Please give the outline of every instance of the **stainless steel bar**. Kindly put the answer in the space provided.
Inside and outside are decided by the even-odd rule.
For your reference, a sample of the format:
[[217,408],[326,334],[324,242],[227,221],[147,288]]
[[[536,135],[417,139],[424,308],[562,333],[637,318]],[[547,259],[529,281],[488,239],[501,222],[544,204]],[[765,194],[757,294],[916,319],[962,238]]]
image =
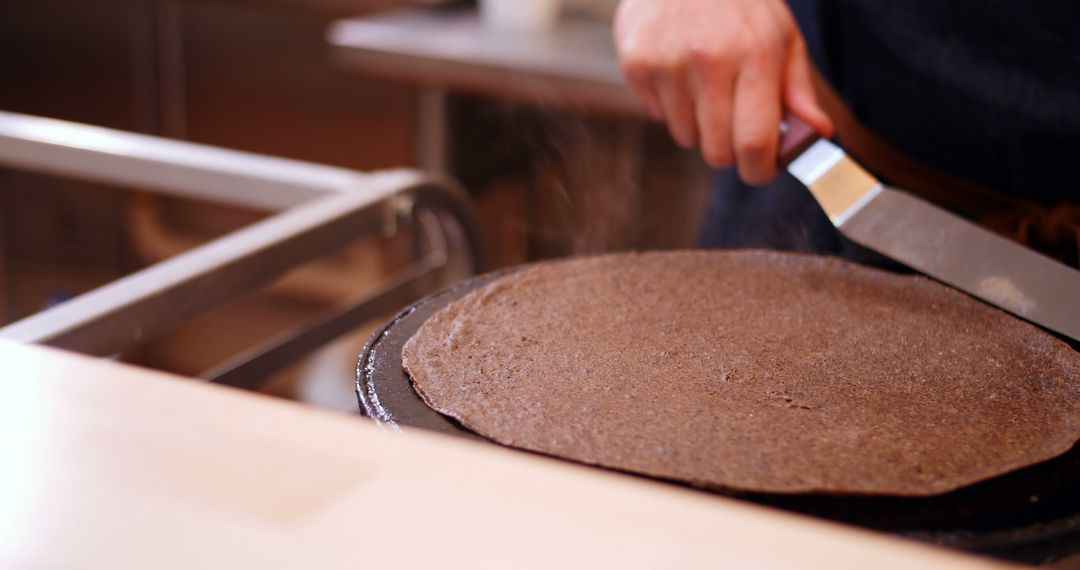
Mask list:
[[460,193],[435,185],[418,173],[397,173],[370,177],[362,190],[325,198],[288,211],[199,248],[119,280],[56,307],[0,329],[0,338],[46,344],[89,354],[110,355],[165,332],[187,318],[209,308],[226,299],[262,285],[295,266],[325,254],[349,242],[371,228],[388,228],[415,203],[428,202],[446,212],[468,212]]
[[420,230],[425,233],[426,249],[417,254],[417,259],[423,258],[431,252],[442,252],[446,257],[444,270],[441,275],[443,284],[460,280],[485,270],[486,264],[482,243],[472,208],[463,191],[448,179],[437,177],[433,180],[439,183],[417,186],[407,197],[410,215],[406,220],[418,222]]
[[95,181],[127,188],[143,189],[218,203],[272,210],[282,210],[301,204],[328,193],[336,193],[363,185],[369,175],[351,170],[224,149],[51,119],[0,111],[0,165],[67,177]]
[[399,309],[415,299],[431,291],[423,288],[423,281],[430,276],[439,272],[445,262],[443,255],[437,255],[410,266],[400,272],[375,291],[335,309],[316,319],[310,324],[283,333],[199,375],[200,379],[241,388],[256,388],[265,379],[310,355],[318,348],[355,329],[360,325],[383,314]]
[[420,249],[415,262],[390,278],[375,291],[335,309],[306,325],[283,333],[203,373],[199,377],[208,381],[244,388],[255,388],[264,380],[319,348],[373,318],[401,307],[421,296],[434,292],[449,283],[474,274],[479,267],[480,255],[476,236],[469,233],[471,212],[454,210],[464,203],[454,200],[446,201],[444,193],[419,188],[404,201],[399,201],[399,207],[408,206],[411,211],[397,219],[402,222],[412,220],[419,230]]
[[286,347],[282,356],[266,355],[266,362],[282,362],[297,355],[287,350],[327,336],[386,302],[408,303],[405,291],[477,272],[483,265],[475,221],[464,193],[451,181],[410,170],[385,171],[371,174],[257,155],[0,111],[0,165],[54,174],[249,207],[284,210],[273,217],[107,285],[61,305],[0,329],[0,338],[43,344],[96,355],[113,355],[168,330],[184,320],[227,299],[262,286],[287,271],[376,230],[392,235],[400,224],[417,221],[433,246],[421,258],[429,263],[439,260],[441,266],[393,283],[373,299],[357,305]]

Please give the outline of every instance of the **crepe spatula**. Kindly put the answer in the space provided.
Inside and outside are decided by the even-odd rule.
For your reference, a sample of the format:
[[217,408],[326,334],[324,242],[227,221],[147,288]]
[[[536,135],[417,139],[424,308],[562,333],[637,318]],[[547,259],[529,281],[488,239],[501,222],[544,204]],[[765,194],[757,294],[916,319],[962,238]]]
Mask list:
[[1080,272],[993,233],[906,192],[883,185],[834,143],[822,138],[805,123],[789,114],[784,122],[780,147],[781,164],[808,188],[838,230],[851,240],[1016,315],[1080,342]]

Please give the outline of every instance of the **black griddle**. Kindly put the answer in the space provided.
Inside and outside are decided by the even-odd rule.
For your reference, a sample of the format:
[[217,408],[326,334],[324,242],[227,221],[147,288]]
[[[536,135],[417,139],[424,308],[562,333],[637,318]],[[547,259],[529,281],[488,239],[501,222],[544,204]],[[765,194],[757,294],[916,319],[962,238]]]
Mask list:
[[[744,500],[900,535],[917,540],[1012,561],[1039,564],[1049,563],[1080,552],[1080,444],[1059,458],[939,496],[922,498],[816,495],[743,494],[721,493]],[[463,428],[460,424],[428,407],[418,395],[403,368],[401,354],[404,345],[429,317],[454,301],[519,267],[466,280],[409,306],[376,332],[363,352],[357,364],[357,392],[362,412],[380,424],[392,428],[404,425],[475,440],[490,441]]]

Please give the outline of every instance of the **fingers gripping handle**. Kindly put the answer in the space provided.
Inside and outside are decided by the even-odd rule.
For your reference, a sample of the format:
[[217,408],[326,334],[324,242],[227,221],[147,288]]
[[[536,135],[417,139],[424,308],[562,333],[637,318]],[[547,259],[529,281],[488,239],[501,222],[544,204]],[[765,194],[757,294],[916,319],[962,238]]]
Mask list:
[[785,167],[789,164],[810,146],[820,138],[819,134],[803,121],[789,112],[786,112],[781,123],[781,137],[779,149],[779,161],[781,167]]

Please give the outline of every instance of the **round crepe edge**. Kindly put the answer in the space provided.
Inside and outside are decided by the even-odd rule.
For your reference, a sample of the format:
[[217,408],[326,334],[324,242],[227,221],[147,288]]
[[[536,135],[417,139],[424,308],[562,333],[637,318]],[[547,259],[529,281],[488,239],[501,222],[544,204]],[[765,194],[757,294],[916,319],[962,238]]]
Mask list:
[[773,257],[786,261],[820,263],[881,278],[904,280],[917,287],[934,287],[968,303],[977,303],[1010,319],[1018,326],[1027,328],[1026,334],[1034,333],[1043,336],[1059,349],[1075,353],[1065,342],[1029,323],[924,276],[916,274],[899,274],[855,263],[841,258],[797,252],[781,252],[770,250],[743,249],[739,250],[686,250],[614,253],[541,262],[503,271],[491,281],[451,303],[430,317],[405,344],[402,351],[402,363],[412,387],[429,407],[455,421],[468,430],[501,445],[542,455],[627,473],[686,483],[695,487],[731,493],[760,493],[780,495],[823,495],[881,497],[933,497],[967,487],[1060,457],[1080,443],[1080,418],[1075,423],[1073,436],[1058,438],[1056,445],[1046,445],[1040,453],[1031,453],[1034,459],[1017,458],[981,475],[919,491],[890,489],[847,489],[825,485],[785,486],[781,487],[724,485],[705,479],[674,477],[644,469],[636,469],[604,462],[560,455],[526,444],[506,443],[501,435],[490,433],[461,414],[434,401],[415,378],[414,374],[427,374],[429,369],[411,364],[414,357],[419,360],[420,356],[415,354],[427,329],[436,327],[440,321],[453,318],[478,298],[514,279],[545,268],[622,256],[719,255]]

